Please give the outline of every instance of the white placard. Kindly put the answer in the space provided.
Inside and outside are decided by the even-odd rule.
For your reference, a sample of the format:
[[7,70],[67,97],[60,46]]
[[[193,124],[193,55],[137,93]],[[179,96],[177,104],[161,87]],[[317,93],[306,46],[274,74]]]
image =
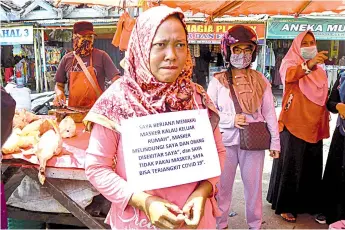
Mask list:
[[130,186],[136,191],[144,191],[174,186],[203,180],[214,177],[219,176],[221,172],[217,149],[215,143],[212,128],[209,119],[207,110],[192,110],[177,112],[164,113],[125,120],[121,124],[122,139],[127,180]]
[[1,45],[7,45],[26,44],[33,44],[33,26],[22,26],[20,27],[4,27],[0,28],[0,41]]

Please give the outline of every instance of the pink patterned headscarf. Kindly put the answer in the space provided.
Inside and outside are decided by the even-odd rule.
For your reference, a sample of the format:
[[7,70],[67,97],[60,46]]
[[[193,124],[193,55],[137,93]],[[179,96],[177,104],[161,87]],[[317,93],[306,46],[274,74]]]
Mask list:
[[[178,15],[182,21],[184,17],[182,11],[164,6],[158,6],[147,10],[139,16],[132,31],[125,57],[125,72],[123,76],[109,87],[97,101],[85,119],[84,118],[88,130],[88,123],[95,122],[112,129],[118,130],[123,119],[127,119],[131,117],[139,117],[157,113],[178,111],[194,109],[194,91],[198,92],[203,98],[203,101],[206,106],[216,113],[216,110],[204,89],[200,86],[191,82],[192,74],[192,62],[189,50],[184,68],[174,83],[165,83],[158,81],[150,71],[150,52],[153,39],[158,28],[167,17],[174,15]],[[97,117],[97,122],[94,118]]]
[[[328,82],[326,73],[319,64],[316,69],[310,73],[299,80],[299,87],[302,93],[311,101],[316,104],[321,106],[325,105],[328,93]],[[282,61],[281,65],[280,70],[281,79],[285,87],[285,80],[287,71],[289,67],[300,65],[305,61],[301,55],[301,44],[303,39],[307,33],[311,33],[315,39],[314,34],[310,31],[306,31],[299,34],[294,40],[288,52]]]

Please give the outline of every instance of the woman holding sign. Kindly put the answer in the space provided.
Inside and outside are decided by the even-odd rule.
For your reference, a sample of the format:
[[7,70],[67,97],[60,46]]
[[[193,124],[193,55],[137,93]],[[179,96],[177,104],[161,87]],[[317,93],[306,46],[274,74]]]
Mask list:
[[[284,91],[282,109],[279,119],[279,126],[282,148],[282,153],[280,159],[274,160],[267,199],[272,205],[272,209],[285,220],[289,222],[295,222],[298,213],[307,213],[314,214],[320,211],[320,195],[323,163],[323,142],[322,140],[329,137],[329,113],[326,107],[326,102],[328,94],[328,82],[326,73],[322,66],[327,58],[327,51],[322,51],[318,52],[314,35],[311,31],[306,31],[299,34],[294,40],[288,52],[282,61],[280,72],[284,86]],[[320,217],[320,222],[326,221]]]
[[[142,192],[134,192],[127,180],[126,168],[124,162],[125,155],[123,145],[128,142],[123,138],[121,129],[126,120],[164,113],[194,110],[201,108],[207,109],[210,123],[213,129],[212,136],[216,145],[221,166],[225,153],[218,127],[219,116],[216,109],[203,88],[191,82],[192,72],[192,63],[188,48],[186,28],[182,20],[184,16],[180,10],[160,6],[149,9],[139,16],[133,29],[126,54],[124,76],[113,84],[98,100],[84,120],[88,130],[92,129],[85,165],[86,175],[92,184],[108,199],[112,202],[112,206],[107,217],[106,221],[113,229],[162,228],[215,228],[216,224],[215,217],[218,209],[214,198],[216,190],[214,185],[219,181],[218,177],[176,186]],[[116,157],[116,165],[114,171],[112,162]],[[168,176],[165,180],[172,180]],[[135,154],[139,151],[135,149]]]
[[280,144],[278,127],[274,104],[273,97],[270,85],[266,78],[260,73],[250,68],[251,63],[255,61],[257,49],[257,37],[255,32],[250,27],[239,25],[233,27],[226,32],[222,38],[221,49],[225,63],[228,63],[228,68],[226,72],[216,73],[209,86],[208,93],[218,108],[220,115],[220,121],[219,125],[220,129],[223,134],[223,142],[226,148],[227,155],[223,171],[222,171],[217,201],[222,214],[217,220],[218,228],[227,228],[228,224],[228,216],[231,203],[232,191],[237,167],[239,164],[244,187],[246,206],[246,217],[249,228],[256,229],[260,229],[262,221],[262,177],[264,161],[265,149],[270,149],[270,157],[279,158]]

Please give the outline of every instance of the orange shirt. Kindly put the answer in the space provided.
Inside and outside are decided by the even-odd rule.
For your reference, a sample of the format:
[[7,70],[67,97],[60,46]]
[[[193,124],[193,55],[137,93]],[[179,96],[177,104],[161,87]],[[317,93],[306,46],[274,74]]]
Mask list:
[[285,126],[291,134],[309,143],[316,143],[320,140],[330,137],[329,130],[329,113],[327,110],[326,105],[320,106],[310,101],[301,91],[299,87],[299,79],[305,76],[305,73],[301,66],[302,65],[288,68],[285,83],[285,93],[283,98],[282,109],[279,119],[279,131],[282,132]]
[[115,47],[119,47],[120,50],[123,51],[127,50],[127,48],[132,29],[133,29],[136,20],[130,17],[130,15],[126,12],[124,12],[119,19],[117,26],[117,29],[112,41],[112,43]]

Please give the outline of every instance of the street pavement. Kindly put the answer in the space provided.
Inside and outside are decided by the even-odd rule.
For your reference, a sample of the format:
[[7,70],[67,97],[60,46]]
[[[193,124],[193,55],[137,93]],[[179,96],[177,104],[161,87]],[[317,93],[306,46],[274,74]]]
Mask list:
[[[328,229],[328,225],[324,224],[320,224],[315,221],[313,216],[306,214],[298,215],[296,223],[289,223],[283,220],[280,216],[275,214],[271,208],[271,204],[266,201],[266,199],[269,183],[271,170],[273,161],[271,157],[270,158],[267,151],[265,158],[263,177],[263,190],[262,194],[263,200],[263,216],[262,229]],[[237,215],[229,218],[229,223],[228,225],[230,229],[248,229],[245,218],[245,205],[243,185],[240,174],[239,167],[237,170],[234,188],[231,211],[235,212]],[[332,114],[330,123],[331,129],[330,131],[331,137],[325,140],[324,141],[323,158],[325,168],[325,166],[333,132],[335,128],[336,123],[337,115]],[[279,116],[281,109],[281,91],[273,91],[278,101],[279,106],[276,109],[277,117]],[[314,202],[318,202],[317,200]]]

